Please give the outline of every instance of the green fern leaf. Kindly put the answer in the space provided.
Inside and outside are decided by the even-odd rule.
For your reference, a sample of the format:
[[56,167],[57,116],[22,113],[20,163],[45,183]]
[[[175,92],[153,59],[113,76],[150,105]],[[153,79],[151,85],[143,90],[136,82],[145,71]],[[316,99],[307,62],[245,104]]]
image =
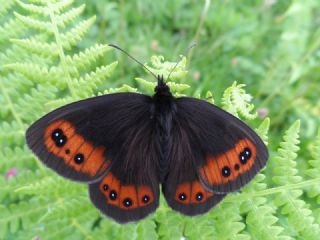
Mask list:
[[[74,2],[74,0],[54,0],[54,2],[48,4],[48,7],[54,10],[54,12],[59,13],[63,10],[67,9],[66,8],[71,6]],[[43,4],[47,4],[48,3],[44,0],[43,3]]]
[[74,21],[75,21],[75,19],[79,17],[84,10],[85,9],[85,5],[84,4],[78,7],[73,8],[66,12],[60,15],[59,19],[57,21],[57,25],[62,28],[65,28],[67,24],[69,24]]
[[169,211],[162,209],[158,209],[155,219],[158,225],[158,231],[159,239],[164,239],[180,240],[182,237],[182,228],[183,228],[181,215],[178,214],[171,211]]
[[142,78],[135,78],[135,79],[139,84],[143,90],[147,92],[147,93],[151,95],[152,94],[154,93],[154,90],[156,86],[156,82],[151,82],[146,80]]
[[245,228],[245,224],[241,221],[243,220],[239,210],[239,205],[237,204],[228,203],[226,198],[222,203],[215,207],[214,210],[208,213],[209,217],[212,221],[212,225],[215,229],[215,239],[243,239],[250,240],[250,236],[242,232]]
[[0,27],[0,43],[4,44],[8,39],[13,38],[23,33],[25,29],[25,28],[21,23],[21,22],[16,19],[10,19],[2,25]]
[[128,85],[125,84],[120,87],[118,88],[110,88],[104,91],[103,94],[117,93],[120,92],[138,92],[138,89],[132,87]]
[[[306,175],[311,178],[319,178],[320,174],[320,130],[319,128],[313,151],[311,151],[313,159],[314,160],[310,160],[309,163],[311,167],[306,171]],[[320,205],[320,186],[318,185],[316,185],[312,187],[307,191],[309,197],[313,198],[317,198],[317,203],[319,203]]]
[[[288,191],[288,190],[280,193],[275,197],[274,202],[277,207],[281,208],[281,214],[286,215],[289,226],[290,224],[295,230],[295,236],[304,239],[318,239],[320,232],[320,228],[313,217],[309,208],[303,200],[299,199],[303,192],[300,190],[296,190]],[[284,142],[281,143],[278,151],[278,155],[274,161],[277,165],[273,172],[274,172],[273,182],[278,186],[290,183],[297,183],[302,181],[302,177],[297,175],[296,163],[295,160],[297,156],[297,150],[298,152],[300,122],[297,121],[288,129],[284,137]]]
[[14,6],[15,2],[14,0],[10,0],[2,2],[0,10],[0,16],[4,16],[9,10],[10,9]]
[[59,54],[59,52],[56,44],[54,43],[47,43],[41,42],[35,39],[11,39],[12,43],[20,46],[28,50],[33,53],[45,56],[58,56]]
[[48,8],[44,6],[41,6],[33,4],[27,4],[21,1],[17,0],[18,4],[24,9],[29,12],[41,15],[49,15],[48,12]]
[[243,89],[245,85],[241,84],[237,85],[237,82],[234,82],[231,87],[227,88],[224,93],[222,98],[223,108],[232,114],[238,117],[240,116],[238,114],[243,117],[250,120],[256,118],[257,114],[256,112],[252,113],[250,113],[254,110],[254,105],[250,103],[252,99],[250,95],[246,93],[244,89]]
[[215,103],[212,92],[211,91],[207,91],[206,96],[206,100],[212,104],[214,104]]
[[67,33],[63,34],[60,35],[61,41],[62,46],[66,49],[68,50],[72,48],[70,47],[77,45],[80,40],[83,39],[84,36],[88,31],[95,21],[96,19],[96,17],[95,16],[83,21],[82,21],[73,28],[68,31]]
[[[82,69],[87,70],[88,66],[92,65],[91,64],[96,62],[98,58],[103,56],[105,53],[111,49],[109,46],[101,44],[97,44],[97,45],[91,47],[87,49],[83,52],[80,52],[72,56],[67,56],[66,58],[66,62],[67,64],[72,66],[76,69]],[[68,72],[73,73],[73,76],[78,76],[78,71],[70,71]]]
[[16,12],[14,13],[17,19],[21,21],[21,23],[26,25],[27,27],[35,29],[41,31],[47,31],[48,33],[52,33],[53,31],[53,29],[51,23],[49,22],[44,21],[35,19],[29,16],[25,16],[20,14]]
[[270,124],[270,120],[269,118],[265,118],[264,120],[256,130],[256,131],[262,139],[267,146],[268,144],[268,135],[267,135],[269,130]]
[[138,222],[137,231],[137,240],[142,240],[147,239],[154,240],[158,239],[158,234],[157,236],[156,228],[157,226],[155,222],[149,219],[146,219],[139,223]]
[[[186,68],[186,57],[185,57],[181,55],[181,59],[178,65],[176,67],[177,62],[173,62],[165,61],[163,56],[152,56],[151,59],[151,66],[147,65],[145,65],[148,69],[152,71],[156,76],[163,76],[165,80],[174,80],[181,79],[186,76],[187,73]],[[173,69],[176,66],[170,77],[170,79],[167,79],[169,74]]]
[[29,63],[11,63],[13,64],[8,64],[4,66],[4,67],[19,73],[23,75],[36,83],[54,83],[59,87],[64,88],[66,85],[66,80],[64,76],[63,75],[63,71],[61,68],[55,67],[49,68],[46,66],[41,66],[37,64]]

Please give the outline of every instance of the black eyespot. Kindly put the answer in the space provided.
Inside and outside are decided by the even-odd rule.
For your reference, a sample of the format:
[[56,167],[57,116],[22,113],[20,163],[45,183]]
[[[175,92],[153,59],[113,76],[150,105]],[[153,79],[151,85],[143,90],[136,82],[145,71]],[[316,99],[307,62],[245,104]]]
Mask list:
[[179,199],[182,201],[186,200],[187,198],[186,194],[184,193],[180,193],[179,195]]
[[239,155],[239,159],[241,163],[242,164],[246,164],[248,160],[249,160],[252,155],[252,153],[250,149],[249,148],[245,148]]
[[144,195],[142,199],[143,203],[148,203],[150,199],[151,198],[147,195]]
[[53,131],[51,134],[51,139],[56,143],[54,144],[58,147],[60,147],[64,146],[67,140],[67,138],[63,133],[63,131],[59,128],[58,128],[54,130]]
[[84,155],[80,153],[79,153],[75,155],[74,160],[76,164],[81,164],[84,160]]
[[249,148],[245,148],[244,151],[245,155],[249,158],[251,157],[251,153],[252,154],[250,149]]
[[108,191],[109,187],[108,184],[104,184],[103,186],[103,190],[106,191]]
[[65,152],[66,154],[70,154],[70,150],[68,149],[66,149]]
[[54,140],[55,141],[55,145],[58,147],[63,147],[66,143],[67,141],[67,137],[64,135],[60,135],[62,136],[58,136],[60,137]]
[[112,200],[116,200],[117,199],[117,195],[116,191],[112,190],[111,189],[109,196],[110,199]]
[[59,139],[62,135],[64,135],[62,130],[59,128],[58,128],[54,130],[51,135],[51,139],[55,141]]
[[226,166],[222,168],[222,176],[225,177],[229,177],[231,173],[231,169],[228,167]]
[[234,168],[237,172],[240,168],[239,164],[235,164],[234,167]]
[[196,194],[196,199],[197,201],[201,201],[203,198],[203,194],[204,193],[200,192]]
[[132,206],[132,200],[129,198],[125,198],[123,201],[123,205],[126,207],[128,207]]

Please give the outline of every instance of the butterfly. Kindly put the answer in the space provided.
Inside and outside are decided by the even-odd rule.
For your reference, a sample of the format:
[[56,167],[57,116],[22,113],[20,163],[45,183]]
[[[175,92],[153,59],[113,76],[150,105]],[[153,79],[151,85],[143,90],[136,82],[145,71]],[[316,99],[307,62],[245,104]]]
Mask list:
[[161,190],[170,208],[185,215],[191,216],[205,213],[221,201],[227,194],[238,190],[248,183],[265,165],[268,159],[268,150],[258,135],[242,121],[227,112],[204,100],[188,97],[174,97],[162,76],[157,76],[157,83],[153,97],[136,93],[117,93],[94,97],[69,104],[49,113],[32,124],[26,131],[26,142],[35,155],[47,166],[66,178],[88,184],[90,200],[102,213],[120,223],[124,223],[141,220],[156,210],[159,204],[159,196]]

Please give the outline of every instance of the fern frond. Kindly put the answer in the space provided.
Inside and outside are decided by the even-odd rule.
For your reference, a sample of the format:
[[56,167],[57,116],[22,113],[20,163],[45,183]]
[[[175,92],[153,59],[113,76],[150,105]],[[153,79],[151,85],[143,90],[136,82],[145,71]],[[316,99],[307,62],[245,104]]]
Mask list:
[[3,218],[7,216],[10,216],[10,212],[8,208],[7,207],[7,206],[0,204],[0,208],[2,218],[1,217],[0,221],[0,237],[1,239],[5,239],[8,234],[9,230],[8,228],[9,228],[7,221],[1,221],[1,220]]
[[71,22],[75,21],[75,19],[79,17],[84,10],[85,9],[85,5],[83,3],[81,6],[73,8],[66,12],[60,15],[58,19],[57,20],[57,25],[60,27],[65,28],[67,24],[71,23]]
[[[165,80],[167,76],[171,71],[176,64],[177,63],[165,61],[163,56],[154,56],[152,57],[151,58],[151,65],[154,67],[151,67],[146,64],[145,66],[151,70],[155,75],[159,75],[159,76],[163,75]],[[186,75],[187,71],[185,70],[186,62],[186,58],[182,56],[181,57],[182,59],[180,63],[175,69],[170,78],[171,80],[173,79],[176,81],[182,78]],[[189,85],[185,84],[178,83],[171,81],[167,80],[166,83],[169,87],[171,92],[176,96],[182,96],[182,92],[190,87]],[[154,94],[154,89],[157,84],[158,83],[154,82],[148,81],[142,78],[136,78],[134,79],[138,82],[142,89],[143,89],[150,94]]]
[[105,66],[101,66],[99,67],[94,71],[87,74],[78,81],[77,84],[79,87],[74,90],[75,94],[80,97],[83,98],[92,96],[94,92],[93,89],[97,88],[97,85],[101,83],[104,80],[109,77],[117,65],[119,63],[115,62],[113,63]]
[[39,20],[29,16],[25,16],[20,14],[16,12],[14,13],[17,19],[21,21],[20,22],[30,28],[32,28],[41,31],[45,31],[49,33],[51,33],[53,32],[52,25],[50,22]]
[[0,13],[0,16],[2,16],[8,12],[14,5],[15,4],[15,0],[8,0],[1,3]]
[[[295,230],[295,237],[303,239],[318,239],[320,232],[319,224],[315,223],[315,220],[310,210],[304,200],[300,199],[303,190],[293,190],[291,191],[287,190],[275,195],[274,204],[281,209],[281,214],[286,215],[289,226],[290,224]],[[285,133],[284,140],[280,145],[278,152],[279,155],[274,159],[274,163],[278,165],[274,169],[274,176],[272,179],[277,186],[284,185],[290,183],[297,183],[302,181],[302,177],[297,174],[296,164],[295,160],[297,156],[297,150],[298,152],[300,122],[296,121]]]
[[206,97],[206,100],[212,104],[214,104],[215,103],[213,95],[211,91],[207,91],[206,95],[205,99]]
[[[276,212],[273,206],[269,204],[269,200],[265,197],[256,197],[253,199],[249,198],[245,201],[241,203],[240,209],[242,214],[245,214],[246,218],[246,231],[250,233],[250,236],[254,239],[268,240],[275,239],[294,239],[289,236],[285,235],[283,227],[279,223],[279,219],[276,215]],[[265,182],[265,174],[260,173],[241,191],[246,193],[251,192],[258,192],[267,189],[267,186]]]
[[161,209],[161,207],[159,208],[157,212],[155,219],[158,225],[158,234],[160,239],[165,239],[180,240],[182,237],[182,230],[181,232],[183,225],[182,220],[182,216],[172,211],[168,211],[168,208]]
[[237,82],[234,82],[231,87],[227,88],[224,92],[222,100],[223,108],[232,114],[238,117],[240,116],[238,114],[243,117],[250,120],[256,118],[257,116],[257,112],[252,113],[253,109],[254,109],[254,105],[250,103],[252,99],[251,95],[247,94],[244,89],[243,89],[245,85],[243,84],[239,84],[238,86]]
[[0,138],[0,143],[1,143],[6,146],[19,145],[21,145],[23,142],[24,144],[24,135],[26,126],[24,125],[25,128],[23,130],[20,125],[17,121],[6,122],[8,121],[3,121],[1,122],[0,123],[0,133],[1,131]]
[[190,86],[186,84],[181,84],[173,82],[169,82],[167,83],[170,88],[170,92],[171,91],[174,93],[181,93],[181,92],[186,90],[186,89],[190,88]]
[[117,93],[120,92],[138,92],[138,89],[132,87],[126,84],[123,84],[121,87],[117,88],[110,88],[104,91],[103,94]]
[[17,0],[17,3],[25,10],[29,12],[37,14],[46,16],[49,15],[48,8],[44,6],[41,6],[30,3],[25,3],[19,0]]
[[16,19],[10,19],[2,25],[0,27],[0,43],[3,43],[9,39],[17,36],[24,32],[25,28],[21,23],[21,22]]
[[62,88],[66,86],[66,82],[65,78],[63,74],[63,70],[60,68],[55,67],[49,68],[46,66],[41,66],[37,64],[31,63],[14,63],[10,64],[4,65],[4,67],[10,69],[23,75],[36,83],[55,83],[55,85],[60,87]]
[[265,118],[258,128],[256,130],[259,135],[266,145],[268,145],[268,135],[267,135],[269,130],[270,124],[270,120],[269,118]]
[[41,42],[35,39],[12,39],[11,42],[24,48],[32,53],[33,53],[45,56],[57,56],[59,55],[59,51],[57,45],[54,43],[49,43]]
[[209,219],[213,221],[211,225],[215,230],[215,239],[238,239],[249,240],[250,236],[243,232],[245,225],[242,221],[243,220],[239,210],[239,204],[232,204],[227,202],[226,200],[224,201],[216,207],[215,207],[214,211],[209,212],[208,215]]
[[[163,76],[165,80],[169,80],[167,78],[169,74],[173,69],[177,62],[173,62],[165,61],[163,56],[152,56],[151,59],[151,66],[147,65],[144,65],[156,75]],[[186,76],[187,72],[186,67],[186,57],[185,57],[181,55],[181,59],[179,63],[172,73],[170,77],[171,80],[174,80],[181,79]]]
[[43,195],[49,196],[53,194],[54,195],[61,194],[65,196],[65,197],[74,195],[84,190],[85,185],[81,185],[71,182],[65,182],[64,178],[58,177],[58,178],[48,170],[42,173],[37,173],[32,176],[36,179],[30,181],[30,180],[24,183],[23,184],[22,180],[26,180],[24,176],[20,177],[23,179],[16,179],[20,183],[14,187],[16,187],[15,192],[21,196],[36,194],[43,191]]
[[207,218],[201,217],[192,217],[194,218],[189,218],[185,220],[184,233],[183,231],[184,236],[191,240],[195,240],[197,239],[202,240],[211,239],[215,239],[215,229],[216,228],[212,227],[213,222],[208,220]]
[[[41,84],[43,85],[39,85],[31,90],[30,93],[26,94],[19,98],[17,102],[16,110],[20,113],[21,119],[27,122],[31,122],[35,119],[39,118],[42,115],[47,112],[48,108],[44,105],[49,101],[55,99],[57,94],[58,94],[58,90],[56,87],[49,84]],[[37,102],[32,101],[37,98]]]
[[13,147],[6,147],[2,146],[0,150],[0,159],[4,161],[0,161],[0,169],[6,169],[6,170],[12,167],[20,167],[31,166],[33,162],[29,161],[32,157],[32,156],[30,152],[26,153],[27,151],[26,147],[20,147],[16,146],[12,148]]
[[[59,0],[61,1],[56,1],[52,3],[49,3],[48,5],[52,10],[53,8],[54,12],[59,13],[63,10],[67,9],[66,8],[71,6],[74,1],[75,0]],[[46,4],[46,1],[44,1],[44,4]]]
[[[313,159],[309,161],[310,168],[307,170],[306,171],[306,175],[311,178],[318,178],[320,175],[320,128],[318,131],[318,134],[315,142],[314,145],[313,151],[311,151]],[[320,203],[320,186],[318,185],[316,185],[312,187],[307,191],[309,197],[313,198],[317,198],[317,203]]]
[[153,239],[158,239],[158,236],[156,231],[157,226],[155,222],[153,220],[147,219],[145,220],[140,222],[137,227],[137,240],[141,240],[148,239],[152,240]]
[[153,94],[154,92],[154,88],[156,87],[156,83],[154,82],[148,81],[142,78],[135,78],[135,79],[139,84],[140,87],[145,91],[150,94]]
[[75,26],[66,33],[60,35],[61,39],[61,43],[64,48],[68,50],[72,48],[70,47],[77,45],[80,40],[83,39],[84,36],[88,31],[95,21],[96,19],[96,17],[94,16],[90,18],[82,21]]
[[[91,64],[96,62],[98,58],[102,56],[111,49],[108,45],[101,44],[97,44],[81,52],[80,52],[72,56],[67,56],[66,58],[66,62],[67,64],[72,66],[76,69],[87,69]],[[74,74],[73,75],[77,76],[78,72],[75,74],[74,71],[68,71]]]
[[284,141],[280,143],[280,147],[278,151],[279,155],[275,158],[274,162],[278,165],[274,170],[274,177],[272,178],[274,183],[278,185],[284,185],[289,182],[292,183],[296,183],[301,181],[303,177],[297,176],[297,172],[296,165],[297,165],[295,161],[299,148],[298,144],[300,143],[299,139],[300,121],[296,121],[286,132],[284,136]]

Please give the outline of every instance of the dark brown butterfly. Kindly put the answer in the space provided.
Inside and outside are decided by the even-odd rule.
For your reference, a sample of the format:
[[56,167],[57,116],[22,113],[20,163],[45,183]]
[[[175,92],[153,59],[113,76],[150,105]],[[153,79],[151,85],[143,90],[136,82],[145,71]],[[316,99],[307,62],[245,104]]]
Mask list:
[[251,180],[266,163],[269,153],[263,142],[253,130],[234,116],[205,101],[188,97],[174,98],[162,77],[158,76],[158,82],[153,96],[134,93],[118,93],[95,97],[66,105],[46,115],[37,121],[27,130],[26,137],[28,145],[39,159],[59,174],[67,178],[89,184],[90,197],[95,206],[108,216],[121,223],[140,220],[158,208],[160,187],[170,207],[177,211],[190,216],[205,213],[219,202],[230,192],[237,191]]

